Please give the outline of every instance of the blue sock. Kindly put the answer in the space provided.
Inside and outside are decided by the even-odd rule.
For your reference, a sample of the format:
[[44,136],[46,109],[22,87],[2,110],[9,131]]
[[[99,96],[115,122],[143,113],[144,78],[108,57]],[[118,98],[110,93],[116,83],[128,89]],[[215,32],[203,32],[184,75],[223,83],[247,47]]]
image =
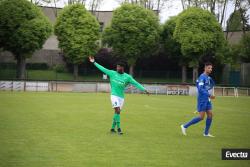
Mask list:
[[201,118],[200,117],[196,117],[194,118],[189,122],[184,125],[184,128],[188,128],[188,127],[201,121]]
[[212,122],[212,118],[208,118],[207,117],[206,122],[205,132],[204,132],[206,136],[209,132],[209,130]]

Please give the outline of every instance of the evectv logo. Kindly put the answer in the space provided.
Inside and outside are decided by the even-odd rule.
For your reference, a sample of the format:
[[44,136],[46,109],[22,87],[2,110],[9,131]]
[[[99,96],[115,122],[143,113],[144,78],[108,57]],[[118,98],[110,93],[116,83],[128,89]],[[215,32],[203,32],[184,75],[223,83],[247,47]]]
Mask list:
[[230,157],[237,158],[247,158],[248,157],[248,153],[246,152],[232,152],[232,153],[229,151],[227,151],[226,154],[226,158],[232,158]]
[[222,149],[222,160],[250,160],[249,153],[250,155],[250,149]]

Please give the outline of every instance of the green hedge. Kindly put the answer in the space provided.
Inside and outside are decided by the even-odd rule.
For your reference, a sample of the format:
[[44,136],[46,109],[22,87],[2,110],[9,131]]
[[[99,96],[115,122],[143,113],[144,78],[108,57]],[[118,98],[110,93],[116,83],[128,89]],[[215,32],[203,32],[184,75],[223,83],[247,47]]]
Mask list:
[[[45,63],[27,63],[26,65],[26,69],[31,70],[48,70],[49,68],[49,66]],[[0,69],[16,69],[16,65],[17,67],[16,63],[0,63]]]
[[27,63],[26,65],[26,69],[35,70],[48,70],[49,68],[49,66],[45,63]]
[[0,63],[0,69],[16,69],[16,63]]

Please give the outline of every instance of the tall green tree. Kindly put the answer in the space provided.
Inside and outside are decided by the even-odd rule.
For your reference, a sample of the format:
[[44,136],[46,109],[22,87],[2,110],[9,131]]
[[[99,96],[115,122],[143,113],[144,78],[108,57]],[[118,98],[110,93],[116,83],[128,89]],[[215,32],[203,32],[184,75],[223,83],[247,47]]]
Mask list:
[[176,20],[177,22],[178,17],[174,16],[176,17],[172,17],[164,23],[162,33],[161,32],[162,44],[163,44],[165,53],[170,57],[170,58],[175,59],[179,62],[179,64],[182,68],[182,83],[185,83],[187,78],[187,70],[188,62],[181,52],[181,45],[175,40],[173,36],[176,25]]
[[136,4],[141,6],[147,9],[153,10],[159,14],[161,9],[163,9],[170,0],[116,0],[119,1],[121,3],[127,3]]
[[139,57],[148,56],[157,49],[159,41],[159,35],[160,29],[159,22],[158,18],[155,13],[138,5],[125,3],[120,7],[114,11],[112,20],[110,26],[105,29],[103,36],[103,42],[111,46],[115,54],[127,60],[130,68],[129,72],[133,76],[133,70],[137,60]]
[[26,63],[25,62],[26,58],[31,57],[35,50],[41,49],[45,41],[50,35],[52,31],[52,27],[50,23],[40,10],[40,9],[30,2],[26,0],[3,0],[0,4],[0,48],[2,48],[13,53],[17,61],[17,78],[21,79],[25,79],[25,67]]
[[249,18],[249,14],[248,16],[247,12],[250,8],[250,0],[235,0],[234,12],[236,12],[237,11],[240,15],[240,20],[242,24],[241,28],[242,27],[243,34],[245,34],[246,30],[249,30],[250,28],[249,23],[248,25]]
[[223,47],[223,43],[225,42],[224,35],[221,27],[214,15],[207,11],[200,8],[188,8],[188,9],[179,14],[174,33],[174,38],[181,46],[181,51],[184,57],[185,57],[189,60],[189,64],[193,69],[193,81],[194,83],[198,75],[198,67],[199,63],[204,56],[211,56],[215,57],[218,50]]
[[[240,10],[237,10],[232,13],[227,21],[227,30],[228,32],[233,31],[240,31],[244,29],[250,29],[249,27],[250,27],[247,23],[248,23],[248,18],[247,16],[243,14],[244,18],[243,16],[244,22],[242,20],[242,13]],[[247,13],[245,12],[243,12],[243,13]],[[242,24],[245,23],[244,25]]]
[[84,5],[80,4],[74,4],[66,7],[62,10],[57,19],[55,26],[55,34],[57,35],[59,42],[59,46],[62,50],[68,62],[74,64],[74,76],[76,80],[78,76],[78,65],[84,62],[88,56],[96,54],[98,48],[99,32],[99,24],[95,17],[89,12],[85,9]]
[[230,1],[235,1],[233,0],[181,0],[183,10],[184,9],[186,9],[190,7],[198,7],[209,11],[216,16],[217,19],[220,23],[222,25],[225,18],[225,14],[226,14],[227,7]]
[[250,33],[245,33],[242,37],[239,43],[237,48],[239,56],[242,62],[246,62],[249,63],[250,61]]

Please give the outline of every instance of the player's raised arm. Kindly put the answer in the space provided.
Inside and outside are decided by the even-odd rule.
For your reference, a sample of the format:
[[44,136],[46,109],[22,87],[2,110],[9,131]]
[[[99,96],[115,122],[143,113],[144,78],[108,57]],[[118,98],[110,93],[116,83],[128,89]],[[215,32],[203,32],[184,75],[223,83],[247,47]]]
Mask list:
[[138,89],[144,92],[148,95],[149,95],[149,92],[139,83],[132,77],[131,76],[129,83],[136,87]]
[[110,76],[111,75],[113,71],[108,69],[107,69],[99,64],[95,62],[95,60],[93,56],[89,56],[89,61],[95,65],[99,70],[106,74]]

